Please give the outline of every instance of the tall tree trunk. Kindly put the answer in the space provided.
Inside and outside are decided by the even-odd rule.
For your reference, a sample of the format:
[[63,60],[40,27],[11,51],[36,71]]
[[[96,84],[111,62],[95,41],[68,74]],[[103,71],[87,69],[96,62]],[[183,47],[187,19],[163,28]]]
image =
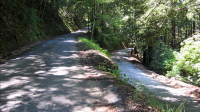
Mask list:
[[96,25],[95,27],[96,23],[96,1],[94,1],[93,4],[92,17],[92,21],[93,19],[92,23],[91,34],[91,41],[95,35],[95,29]]
[[91,21],[90,18],[90,13],[89,8],[87,8],[88,12],[87,11],[88,15],[88,23],[86,24],[88,24],[87,28],[88,26],[88,31],[90,31],[90,27],[89,29]]
[[171,22],[172,27],[171,28],[171,33],[172,37],[171,42],[171,46],[173,49],[177,46],[175,46],[176,32],[176,23],[174,19],[172,19]]
[[147,64],[146,61],[147,57],[146,59],[147,55],[146,57],[147,54],[145,50],[143,53],[143,63],[146,67]]
[[105,30],[104,26],[105,28],[104,22],[104,16],[103,18],[104,12],[104,4],[101,4],[101,9],[100,7],[101,11],[101,17],[102,15],[101,20],[101,29],[103,33]]
[[193,21],[193,26],[192,24],[193,28],[191,29],[193,29],[193,33],[195,33],[195,21]]
[[187,39],[188,35],[188,31],[186,27],[185,35],[185,39]]
[[163,39],[165,44],[167,45],[167,31],[168,30],[164,29]]

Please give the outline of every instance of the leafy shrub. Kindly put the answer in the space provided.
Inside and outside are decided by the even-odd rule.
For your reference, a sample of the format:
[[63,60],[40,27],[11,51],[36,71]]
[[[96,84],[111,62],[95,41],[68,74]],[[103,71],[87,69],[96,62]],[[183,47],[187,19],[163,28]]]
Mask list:
[[200,86],[200,35],[196,35],[192,37],[187,39],[181,43],[182,48],[181,46],[180,52],[176,52],[174,53],[176,61],[173,64],[172,70],[167,73],[168,76],[174,76],[178,77],[184,81]]
[[169,70],[171,70],[172,66],[173,61],[174,63],[175,58],[173,53],[174,51],[163,43],[161,43],[153,48],[155,50],[153,50],[154,52],[152,54],[152,60],[150,64],[150,68],[157,72],[158,73],[163,74],[167,72]]
[[122,44],[122,39],[121,38],[117,38],[119,37],[115,34],[106,34],[100,33],[100,35],[97,39],[96,37],[97,44],[98,42],[99,44],[102,48],[108,49],[107,50],[112,52],[113,51],[118,49],[123,48],[121,42]]

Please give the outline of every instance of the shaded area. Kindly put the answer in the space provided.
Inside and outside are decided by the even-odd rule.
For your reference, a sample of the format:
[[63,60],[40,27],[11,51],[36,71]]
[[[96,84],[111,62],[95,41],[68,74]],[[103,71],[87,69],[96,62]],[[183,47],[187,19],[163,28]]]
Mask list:
[[77,112],[79,111],[84,112],[88,112],[96,110],[94,106],[102,102],[109,104],[113,104],[118,103],[122,100],[118,96],[114,87],[107,81],[84,80],[85,76],[85,72],[88,73],[93,73],[92,69],[83,67],[79,63],[79,57],[75,48],[76,41],[72,38],[86,31],[86,29],[84,29],[67,35],[63,35],[56,38],[43,43],[36,47],[32,50],[4,64],[0,65],[0,75],[1,79],[0,86],[0,110],[3,112],[11,111],[15,112],[28,111],[36,112],[45,111],[64,111]]
[[[10,52],[16,50],[18,51],[31,44],[39,41],[43,41],[47,39],[52,38],[52,36],[57,35],[68,33],[70,32],[68,27],[64,24],[63,20],[58,12],[59,10],[64,4],[58,3],[65,0],[56,1],[52,1],[30,0],[19,0],[13,1],[5,0],[1,0],[0,5],[2,9],[0,19],[1,28],[0,33],[1,38],[0,39],[0,60],[2,59],[6,59],[12,55],[16,55],[14,54],[16,53]],[[74,26],[76,26],[75,23]]]
[[198,112],[200,107],[200,102],[191,97],[187,97],[181,90],[168,86],[160,82],[153,79],[149,76],[144,73],[137,68],[130,62],[127,59],[127,53],[130,52],[131,49],[125,49],[121,50],[114,52],[112,57],[116,63],[119,67],[119,71],[120,69],[122,72],[122,74],[126,74],[128,79],[129,78],[131,79],[129,83],[135,86],[135,83],[141,82],[141,84],[147,88],[149,92],[150,92],[159,98],[160,99],[169,102],[169,104],[173,107],[177,107],[182,103],[184,103],[186,111],[189,111]]

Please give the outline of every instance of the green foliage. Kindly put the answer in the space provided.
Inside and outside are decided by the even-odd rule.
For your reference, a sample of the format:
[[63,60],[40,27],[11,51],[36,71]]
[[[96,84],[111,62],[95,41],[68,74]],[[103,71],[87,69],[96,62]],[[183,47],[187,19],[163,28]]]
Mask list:
[[2,13],[0,18],[2,19],[1,24],[3,28],[2,28],[1,32],[0,47],[0,55],[1,53],[3,54],[9,51],[11,51],[17,48],[19,48],[25,45],[29,44],[29,42],[33,42],[36,40],[44,37],[44,34],[42,28],[42,24],[43,24],[41,20],[38,16],[37,13],[38,13],[36,9],[32,8],[27,6],[25,2],[14,1],[4,1],[4,6],[3,4],[4,10],[3,9],[1,13]]
[[102,34],[104,33],[100,34],[99,38],[95,40],[97,40],[97,43],[101,44],[99,45],[101,46],[109,51],[114,51],[114,50],[122,48],[122,42],[121,44],[122,40],[122,39],[117,37],[116,35],[112,34]]
[[112,75],[116,77],[118,79],[122,78],[121,77],[120,75],[120,71],[117,69],[111,69],[110,71]]
[[58,10],[62,5],[58,3],[62,1],[56,1],[58,2],[51,1],[47,2],[46,0],[43,1],[39,0],[14,0],[16,1],[8,0],[1,0],[0,3],[2,9],[0,19],[1,28],[0,33],[1,36],[0,41],[0,52],[1,56],[9,53],[13,51],[14,50],[19,50],[20,48],[35,42],[39,40],[43,40],[44,39],[49,38],[49,36],[57,35],[57,34],[69,32],[69,31],[58,14]]
[[113,67],[111,68],[109,68],[105,65],[107,65],[106,61],[105,61],[100,64],[102,65],[99,65],[99,69],[105,71],[107,71],[108,72],[116,78],[122,81],[120,82],[123,84],[127,84],[130,80],[130,78],[127,78],[126,74],[122,74],[121,71],[120,71],[116,68],[118,68],[118,65],[113,65]]
[[98,51],[108,57],[110,57],[110,55],[108,51],[104,49],[103,49],[97,44],[93,41],[85,38],[79,38],[79,41],[84,42],[87,44],[87,48],[88,47]]
[[155,46],[154,45],[154,49],[153,52],[151,56],[152,56],[152,60],[150,64],[150,68],[156,71],[157,73],[164,74],[168,71],[171,70],[174,60],[175,62],[175,57],[173,53],[174,52],[171,48],[167,46],[163,43],[161,43],[159,44]]
[[200,86],[200,35],[195,35],[192,37],[187,39],[181,44],[182,46],[179,52],[174,53],[176,60],[173,64],[172,70],[168,72],[167,76],[174,76],[178,77],[187,82]]
[[[119,79],[121,79],[121,71],[120,71],[116,68],[118,68],[118,65],[113,65],[113,68],[109,68],[106,66],[106,62],[104,60],[103,64],[102,62],[100,66],[99,64],[99,69],[104,71],[108,72],[116,78]],[[124,80],[122,80],[122,83],[126,81]],[[125,77],[125,76],[124,75],[124,77]],[[127,79],[126,78],[126,80],[127,80]]]

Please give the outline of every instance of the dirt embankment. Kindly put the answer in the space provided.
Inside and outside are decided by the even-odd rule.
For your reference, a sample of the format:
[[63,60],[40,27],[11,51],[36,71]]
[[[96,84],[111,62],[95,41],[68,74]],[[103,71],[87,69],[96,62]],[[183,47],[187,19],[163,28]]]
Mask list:
[[[80,60],[82,66],[92,66],[94,70],[95,69],[96,69],[106,75],[98,76],[95,74],[91,74],[87,76],[89,77],[85,79],[88,80],[96,80],[96,81],[100,80],[104,80],[108,81],[117,88],[122,100],[124,109],[125,109],[125,112],[155,112],[155,109],[149,106],[148,105],[146,99],[143,95],[141,95],[137,97],[136,96],[135,88],[132,86],[127,84],[123,84],[120,80],[111,75],[107,72],[102,71],[98,69],[98,66],[104,65],[106,65],[106,67],[111,69],[114,68],[114,64],[113,61],[107,58],[98,52],[89,48],[87,48],[85,43],[81,42],[79,42],[76,44],[80,57],[81,57]],[[109,109],[104,111],[106,112],[115,112],[117,111],[115,106],[111,105],[107,105],[105,108]],[[103,107],[98,107],[101,108]],[[81,37],[83,37],[82,35]]]

